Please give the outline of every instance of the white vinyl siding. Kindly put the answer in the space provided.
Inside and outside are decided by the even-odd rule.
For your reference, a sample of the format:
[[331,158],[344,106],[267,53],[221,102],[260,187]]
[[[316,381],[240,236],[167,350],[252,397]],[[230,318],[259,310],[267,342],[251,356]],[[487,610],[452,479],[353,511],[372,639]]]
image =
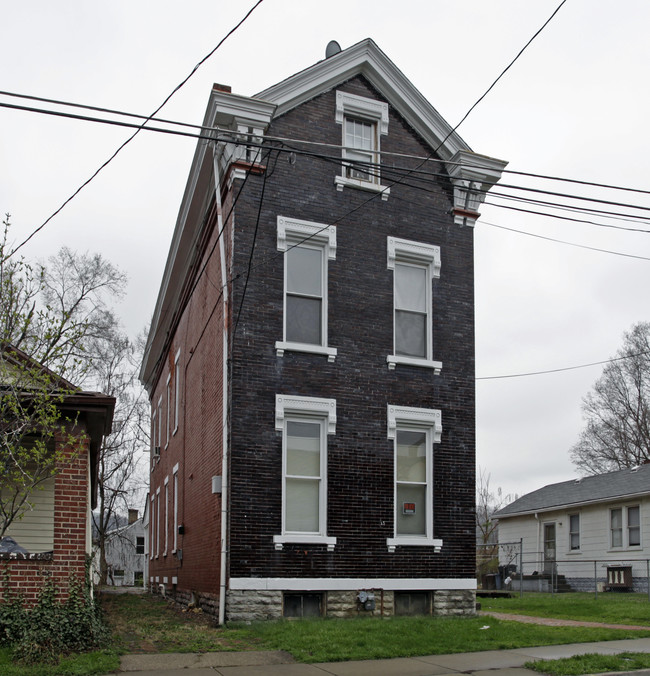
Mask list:
[[11,537],[22,547],[31,553],[40,553],[52,551],[54,546],[54,505],[55,479],[51,478],[44,481],[39,489],[33,491],[30,497],[31,508],[26,507],[21,518],[15,520],[5,534]]

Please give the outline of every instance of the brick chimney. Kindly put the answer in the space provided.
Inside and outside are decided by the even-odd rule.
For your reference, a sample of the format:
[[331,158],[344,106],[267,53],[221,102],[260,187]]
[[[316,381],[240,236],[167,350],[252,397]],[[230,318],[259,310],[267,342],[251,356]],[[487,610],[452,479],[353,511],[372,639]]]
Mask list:
[[139,513],[137,509],[129,509],[128,512],[128,525],[130,525],[137,521],[139,517]]

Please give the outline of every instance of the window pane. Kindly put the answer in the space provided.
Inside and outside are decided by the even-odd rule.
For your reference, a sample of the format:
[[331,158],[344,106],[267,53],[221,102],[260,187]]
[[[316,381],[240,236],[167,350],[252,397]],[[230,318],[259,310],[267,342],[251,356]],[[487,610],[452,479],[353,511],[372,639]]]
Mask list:
[[307,476],[320,477],[320,450],[321,428],[319,423],[287,421],[287,474],[297,476]]
[[299,297],[288,295],[286,299],[286,340],[296,342],[320,345],[322,333],[321,323],[322,319],[322,301],[318,299]]
[[320,480],[286,479],[286,530],[292,532],[302,532],[319,533],[319,492]]
[[401,310],[409,310],[419,312],[426,312],[426,287],[427,273],[426,268],[395,264],[395,307]]
[[612,547],[622,547],[623,544],[622,539],[622,509],[616,509],[610,511],[611,527],[611,543]]
[[372,150],[372,123],[346,118],[345,126],[346,132],[346,138],[345,143],[346,147],[367,150]]
[[628,518],[628,526],[632,527],[640,525],[640,519],[639,506],[633,507],[628,508],[627,512]]
[[611,511],[611,525],[612,529],[620,529],[622,526],[622,509],[615,509]]
[[426,433],[413,431],[397,431],[397,480],[426,483]]
[[395,311],[395,348],[396,354],[401,355],[426,358],[427,354],[426,345],[426,315],[409,312],[399,311]]
[[322,296],[322,250],[298,246],[288,250],[286,254],[287,276],[287,292],[292,293],[298,293],[303,295]]
[[[426,485],[418,485],[398,484],[397,489],[396,530],[398,535],[426,535]],[[415,505],[415,513],[404,514],[404,503],[409,503],[409,510],[411,505]]]

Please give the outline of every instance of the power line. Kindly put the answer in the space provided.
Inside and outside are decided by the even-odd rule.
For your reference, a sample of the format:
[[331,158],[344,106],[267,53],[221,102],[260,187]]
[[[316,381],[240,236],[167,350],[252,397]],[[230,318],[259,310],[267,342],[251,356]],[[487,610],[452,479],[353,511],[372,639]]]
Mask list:
[[519,373],[494,376],[476,377],[475,380],[479,381],[515,378],[556,373],[592,367],[612,363],[650,354],[647,350],[643,352],[591,363],[567,367],[546,370],[533,372]]
[[491,223],[481,220],[480,222],[485,225],[520,234],[526,235],[544,240],[584,249],[630,258],[647,261],[650,261],[650,257],[646,257],[594,247],[583,245],[541,235]]
[[42,229],[71,201],[120,153],[122,149],[132,141],[151,118],[157,114],[168,102],[189,80],[204,62],[210,58],[221,46],[248,18],[252,13],[264,0],[258,0],[246,14],[219,42],[212,50],[197,63],[191,71],[172,91],[154,111],[139,127],[130,137],[126,139],[102,165],[78,188],[38,227],[9,254],[10,256],[14,254]]

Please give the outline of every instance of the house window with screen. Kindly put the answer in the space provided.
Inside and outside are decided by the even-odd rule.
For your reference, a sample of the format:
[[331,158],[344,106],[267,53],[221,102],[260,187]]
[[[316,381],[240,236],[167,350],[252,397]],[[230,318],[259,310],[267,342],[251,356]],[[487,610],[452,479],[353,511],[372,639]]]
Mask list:
[[435,373],[439,373],[442,367],[440,362],[433,359],[432,280],[440,276],[440,249],[436,246],[389,237],[387,241],[388,257],[388,268],[393,270],[393,353],[387,357],[388,367],[394,369],[396,364],[405,364],[433,368]]
[[632,547],[641,545],[640,530],[640,510],[639,506],[627,507],[627,522],[628,542],[628,546]]
[[395,551],[396,546],[432,546],[437,552],[442,545],[442,541],[434,539],[433,526],[433,444],[441,441],[441,411],[434,409],[426,409],[388,405],[388,437],[394,442],[394,537],[387,540],[389,551]]
[[569,516],[569,529],[570,551],[576,551],[580,549],[580,518],[579,514],[573,514]]
[[336,405],[335,400],[276,395],[276,429],[282,432],[282,534],[274,537],[276,549],[281,549],[286,542],[325,544],[330,549],[334,548],[337,539],[327,536],[327,436],[335,433]]
[[334,178],[338,191],[347,186],[380,192],[383,200],[388,199],[390,188],[381,185],[380,176],[380,137],[388,133],[388,103],[343,92],[336,91],[336,122],[342,126],[342,174]]
[[144,554],[145,552],[145,538],[142,536],[137,536],[136,539],[136,554]]
[[637,547],[641,545],[640,511],[640,507],[637,505],[623,508],[615,508],[610,510],[610,543],[612,548]]
[[336,258],[336,227],[279,216],[277,248],[284,253],[284,289],[283,340],[277,341],[275,346],[278,356],[283,356],[285,351],[311,352],[326,355],[329,361],[334,361],[337,351],[328,344],[328,299],[327,295],[328,279],[328,263]]

